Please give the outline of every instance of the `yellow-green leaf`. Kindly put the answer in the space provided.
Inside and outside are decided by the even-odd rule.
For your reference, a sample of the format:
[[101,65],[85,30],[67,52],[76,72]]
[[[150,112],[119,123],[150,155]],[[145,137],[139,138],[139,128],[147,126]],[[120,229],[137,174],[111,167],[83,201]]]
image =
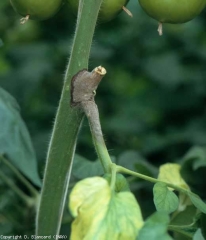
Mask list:
[[189,189],[187,190],[191,189],[189,187],[182,177],[180,173],[181,167],[179,164],[167,163],[168,164],[161,165],[159,171],[158,179],[164,182],[170,183],[182,188]]
[[135,240],[143,224],[141,212],[138,204],[132,193],[128,192],[124,192],[116,193],[111,190],[107,181],[100,177],[94,177],[92,178],[87,178],[76,184],[70,195],[69,207],[72,214],[75,218],[72,224],[71,240],[106,240],[110,239],[115,240]]

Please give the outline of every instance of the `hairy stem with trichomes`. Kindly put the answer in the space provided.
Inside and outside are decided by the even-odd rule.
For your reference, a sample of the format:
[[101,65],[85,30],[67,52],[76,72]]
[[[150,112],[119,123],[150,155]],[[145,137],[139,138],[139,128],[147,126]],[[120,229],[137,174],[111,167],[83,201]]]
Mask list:
[[46,167],[45,169],[43,185],[38,213],[37,212],[36,233],[38,235],[42,235],[59,234],[67,193],[69,182],[72,163],[78,134],[84,114],[77,108],[72,108],[70,105],[70,85],[72,77],[80,70],[88,68],[88,64],[92,40],[97,19],[98,14],[102,1],[103,0],[81,0],[79,4],[79,10],[72,50],[66,73],[61,97],[55,120],[54,126],[47,156]]

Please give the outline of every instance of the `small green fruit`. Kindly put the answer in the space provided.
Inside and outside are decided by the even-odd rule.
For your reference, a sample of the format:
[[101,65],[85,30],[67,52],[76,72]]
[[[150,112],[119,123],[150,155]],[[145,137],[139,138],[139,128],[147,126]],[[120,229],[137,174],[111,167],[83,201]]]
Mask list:
[[196,17],[204,8],[206,4],[206,0],[139,0],[140,5],[149,16],[157,20],[162,23],[184,23],[189,21]]
[[[101,22],[107,22],[111,20],[117,16],[122,10],[124,6],[126,6],[129,1],[130,0],[103,0],[103,2],[100,11],[98,19]],[[68,2],[72,10],[76,15],[77,13],[79,2],[79,0],[68,0]]]
[[60,8],[62,4],[62,0],[10,0],[10,2],[15,11],[24,17],[30,16],[29,17],[29,19],[38,20],[44,20],[49,18],[56,14],[57,12]]

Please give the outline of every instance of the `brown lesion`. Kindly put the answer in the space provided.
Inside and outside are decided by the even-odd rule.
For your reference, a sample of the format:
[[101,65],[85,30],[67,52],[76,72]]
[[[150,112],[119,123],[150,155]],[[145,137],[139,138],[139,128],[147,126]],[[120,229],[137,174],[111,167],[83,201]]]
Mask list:
[[74,95],[75,89],[75,82],[77,78],[81,77],[81,74],[82,76],[84,72],[88,72],[86,71],[88,70],[85,69],[81,70],[72,77],[71,82],[70,94],[71,98],[70,103],[73,108],[74,106],[78,105],[78,103]]
[[73,107],[78,105],[82,102],[89,101],[94,101],[94,97],[96,92],[96,90],[102,78],[106,73],[106,69],[100,66],[95,68],[92,72],[89,72],[85,69],[81,70],[76,74],[72,77],[71,84],[71,106]]

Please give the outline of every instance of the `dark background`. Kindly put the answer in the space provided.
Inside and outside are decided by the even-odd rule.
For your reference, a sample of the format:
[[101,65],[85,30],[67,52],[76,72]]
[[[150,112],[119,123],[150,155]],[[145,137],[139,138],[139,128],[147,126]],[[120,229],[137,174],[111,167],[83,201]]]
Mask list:
[[[103,131],[110,154],[118,159],[125,153],[135,153],[141,158],[147,159],[151,163],[156,166],[166,162],[177,162],[193,145],[206,146],[206,38],[206,11],[189,23],[178,25],[165,24],[163,37],[159,36],[157,32],[157,22],[146,15],[140,7],[137,0],[131,0],[128,7],[133,14],[133,19],[122,12],[114,21],[97,26],[91,53],[89,70],[102,64],[107,70],[107,74],[98,88],[96,99],[99,109]],[[0,86],[6,90],[15,97],[21,108],[21,114],[29,130],[38,160],[39,173],[42,179],[46,153],[62,87],[65,68],[69,57],[75,26],[75,19],[66,4],[56,16],[46,21],[39,22],[31,21],[23,25],[19,24],[20,16],[14,12],[8,1],[0,1]],[[10,216],[16,221],[11,222],[5,213],[0,216],[0,220],[8,231],[4,234],[22,234],[32,232],[34,227],[33,220],[21,229],[14,224],[26,217],[10,209],[17,209],[9,205]],[[96,159],[96,154],[93,147],[88,124],[85,119],[78,141],[77,153],[92,161]],[[149,204],[152,200],[151,185],[145,190],[140,190],[135,192],[142,203],[145,217],[153,211],[154,207]],[[19,207],[25,208],[18,202]]]

